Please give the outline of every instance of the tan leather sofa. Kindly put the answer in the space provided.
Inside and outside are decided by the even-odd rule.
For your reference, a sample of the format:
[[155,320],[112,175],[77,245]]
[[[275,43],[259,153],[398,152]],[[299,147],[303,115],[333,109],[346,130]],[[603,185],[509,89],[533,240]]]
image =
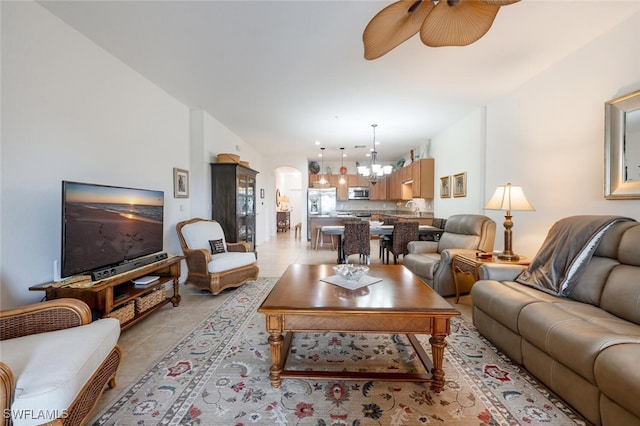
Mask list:
[[[455,255],[464,253],[473,254],[479,251],[489,252],[493,250],[496,228],[495,222],[486,216],[470,214],[451,215],[447,220],[443,233],[438,241],[413,241],[408,243],[408,254],[403,256],[403,264],[438,293],[443,296],[456,295],[455,284],[451,264]],[[460,289],[461,294],[469,291],[469,286]]]
[[606,231],[578,283],[566,297],[559,297],[515,282],[516,278],[525,267],[493,264],[482,265],[480,272],[481,280],[475,283],[471,291],[474,324],[480,333],[494,343],[514,361],[520,364],[593,424],[609,426],[627,425],[640,425],[640,271],[640,225],[636,222],[618,222]]

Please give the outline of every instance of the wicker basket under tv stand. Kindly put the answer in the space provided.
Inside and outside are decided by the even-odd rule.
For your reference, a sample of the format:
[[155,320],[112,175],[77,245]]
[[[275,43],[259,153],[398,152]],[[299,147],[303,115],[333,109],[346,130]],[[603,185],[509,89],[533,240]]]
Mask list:
[[[179,280],[183,256],[169,255],[167,259],[161,260],[126,272],[93,282],[91,286],[86,288],[56,287],[54,282],[30,287],[30,291],[45,291],[45,299],[50,300],[68,297],[83,300],[91,308],[94,319],[110,317],[117,317],[121,322],[121,329],[124,330],[132,326],[169,302],[176,308],[179,304],[181,297],[179,293]],[[158,275],[160,279],[147,287],[143,288],[134,287],[133,280],[148,275]],[[173,294],[163,297],[161,293],[167,283],[172,283]],[[138,311],[137,306],[146,307],[145,311]]]

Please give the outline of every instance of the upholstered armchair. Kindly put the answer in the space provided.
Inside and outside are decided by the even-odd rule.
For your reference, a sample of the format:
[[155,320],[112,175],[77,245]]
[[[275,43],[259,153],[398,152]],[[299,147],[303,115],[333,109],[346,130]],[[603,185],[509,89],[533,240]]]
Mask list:
[[208,291],[215,295],[227,288],[238,287],[248,281],[257,279],[259,270],[255,253],[250,251],[250,247],[246,242],[231,243],[226,241],[222,227],[217,221],[197,218],[178,223],[176,227],[181,247],[186,259],[188,271],[186,283]]
[[120,324],[117,319],[109,318],[92,321],[90,308],[82,300],[63,298],[30,305],[0,312],[0,406],[2,410],[0,425],[31,425],[45,423],[59,425],[80,425],[85,424],[107,385],[112,389],[115,385],[115,377],[122,355],[117,342],[120,335]]
[[[461,214],[449,217],[446,222],[444,232],[438,241],[413,241],[408,244],[408,254],[403,257],[403,265],[417,275],[441,295],[448,296],[455,294],[455,284],[451,265],[455,255],[464,253],[489,252],[493,250],[496,228],[495,222],[486,216],[480,215]],[[470,288],[460,288],[461,293],[469,292]]]

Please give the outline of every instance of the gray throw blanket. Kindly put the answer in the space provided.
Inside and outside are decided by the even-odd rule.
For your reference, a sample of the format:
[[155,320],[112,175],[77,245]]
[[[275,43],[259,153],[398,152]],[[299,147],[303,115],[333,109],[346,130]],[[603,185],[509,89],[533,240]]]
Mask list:
[[559,296],[568,296],[578,282],[597,247],[601,237],[607,229],[617,222],[621,221],[634,220],[629,218],[617,216],[571,216],[556,222],[549,231],[542,246],[527,269],[516,278],[516,282]]

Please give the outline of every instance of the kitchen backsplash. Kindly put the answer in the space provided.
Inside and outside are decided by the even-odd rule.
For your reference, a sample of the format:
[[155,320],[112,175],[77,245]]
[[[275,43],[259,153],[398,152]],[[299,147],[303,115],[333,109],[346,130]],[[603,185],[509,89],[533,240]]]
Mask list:
[[384,211],[398,213],[404,212],[409,213],[433,213],[433,201],[424,199],[414,199],[410,201],[395,202],[393,201],[377,201],[361,200],[337,201],[336,206],[336,211],[371,211],[376,213],[385,212]]

